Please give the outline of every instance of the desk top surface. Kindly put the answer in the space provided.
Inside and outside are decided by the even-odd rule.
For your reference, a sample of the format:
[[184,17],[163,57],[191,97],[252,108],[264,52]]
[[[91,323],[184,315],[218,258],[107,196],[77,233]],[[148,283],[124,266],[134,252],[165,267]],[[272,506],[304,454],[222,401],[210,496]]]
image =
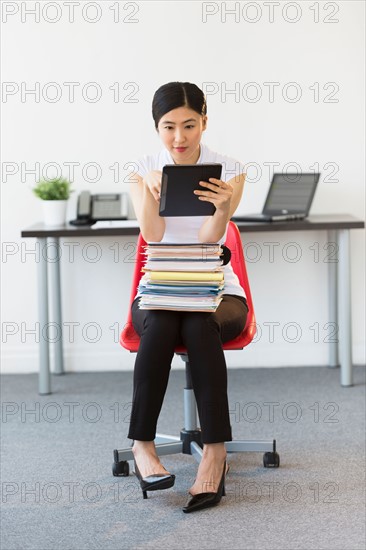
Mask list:
[[[343,229],[356,229],[365,227],[365,222],[349,214],[321,214],[319,215],[312,215],[303,220],[268,222],[235,222],[241,232],[256,232],[291,231]],[[139,232],[139,227],[136,220],[127,220],[122,222],[118,222],[118,227],[105,227],[97,229],[93,229],[89,226],[75,226],[68,224],[57,227],[50,227],[46,226],[42,223],[38,223],[26,228],[21,231],[21,237],[25,238],[32,237],[40,238],[51,237],[88,237],[137,235]]]

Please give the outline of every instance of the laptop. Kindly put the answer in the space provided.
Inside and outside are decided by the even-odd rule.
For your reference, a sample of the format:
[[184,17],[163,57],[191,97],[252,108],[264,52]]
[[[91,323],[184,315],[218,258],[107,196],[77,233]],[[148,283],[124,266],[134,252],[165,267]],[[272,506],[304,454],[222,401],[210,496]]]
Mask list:
[[260,214],[247,214],[240,216],[233,216],[232,221],[247,221],[260,222],[290,220],[300,220],[307,217],[312,203],[318,182],[320,177],[320,173],[274,173],[262,213]]

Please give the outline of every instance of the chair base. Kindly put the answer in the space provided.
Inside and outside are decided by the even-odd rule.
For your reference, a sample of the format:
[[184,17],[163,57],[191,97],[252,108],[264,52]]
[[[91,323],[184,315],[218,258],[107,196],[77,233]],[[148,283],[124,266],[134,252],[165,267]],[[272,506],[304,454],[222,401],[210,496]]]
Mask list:
[[[157,434],[155,440],[155,445],[158,456],[162,456],[176,454],[189,454],[199,463],[202,457],[203,450],[201,440],[201,433],[200,429],[189,431],[182,429],[180,434],[180,438],[171,435]],[[276,450],[276,439],[270,440],[238,440],[225,442],[225,445],[227,453],[256,452],[264,452],[263,459],[263,463],[264,467],[279,467],[279,456]],[[114,450],[114,461],[112,470],[113,476],[129,476],[129,468],[128,461],[133,459],[133,454],[131,448],[118,450]]]
[[[157,433],[154,441],[158,456],[162,456],[181,453],[191,455],[199,463],[202,457],[203,449],[201,431],[199,428],[193,429],[187,429],[183,428],[180,433],[179,437]],[[238,440],[225,442],[226,453],[252,452],[264,452],[263,459],[263,463],[264,467],[279,467],[279,456],[276,450],[276,439],[269,439],[267,440]],[[125,448],[120,450],[114,450],[114,461],[112,469],[113,476],[129,476],[129,466],[128,462],[134,458],[131,448]],[[184,393],[186,408],[186,425],[192,426],[194,422],[192,415],[196,415],[194,408],[194,401],[193,390],[185,388]]]

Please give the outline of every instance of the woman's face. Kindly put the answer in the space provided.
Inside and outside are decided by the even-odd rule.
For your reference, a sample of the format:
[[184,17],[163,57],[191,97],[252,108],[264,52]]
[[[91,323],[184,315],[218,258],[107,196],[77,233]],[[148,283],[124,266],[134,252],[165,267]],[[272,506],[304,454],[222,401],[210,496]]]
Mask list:
[[176,164],[193,164],[197,162],[200,154],[200,150],[199,145],[201,140],[202,132],[206,129],[207,117],[199,114],[195,111],[187,107],[179,107],[165,114],[160,120],[158,124],[158,133],[164,145],[171,155]]

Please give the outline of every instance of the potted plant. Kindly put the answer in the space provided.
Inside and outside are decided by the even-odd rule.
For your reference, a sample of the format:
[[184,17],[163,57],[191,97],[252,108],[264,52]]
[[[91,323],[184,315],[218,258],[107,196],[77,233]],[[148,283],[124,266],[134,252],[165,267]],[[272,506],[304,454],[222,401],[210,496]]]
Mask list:
[[57,226],[64,225],[66,220],[66,212],[67,202],[72,191],[70,182],[65,178],[60,177],[49,180],[44,179],[37,183],[33,190],[34,194],[42,200],[43,213],[45,226]]

